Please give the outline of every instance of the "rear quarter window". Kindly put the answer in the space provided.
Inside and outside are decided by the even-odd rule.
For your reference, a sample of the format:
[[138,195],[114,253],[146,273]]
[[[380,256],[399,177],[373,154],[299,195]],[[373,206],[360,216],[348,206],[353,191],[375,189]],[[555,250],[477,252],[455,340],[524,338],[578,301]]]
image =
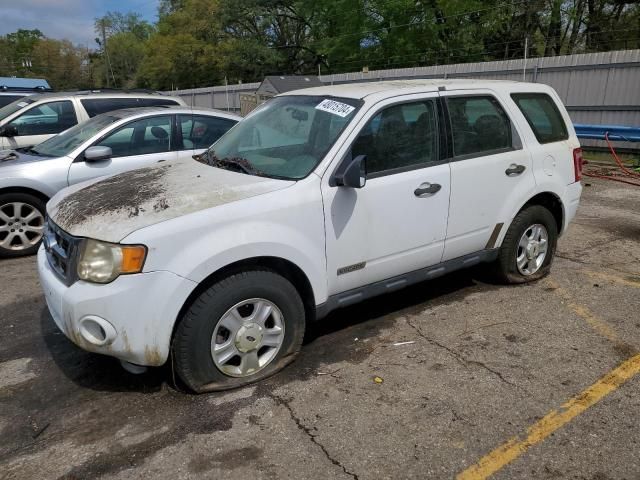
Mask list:
[[555,102],[549,95],[542,93],[515,93],[510,96],[524,115],[539,143],[543,144],[561,141],[568,139],[568,130],[560,112]]

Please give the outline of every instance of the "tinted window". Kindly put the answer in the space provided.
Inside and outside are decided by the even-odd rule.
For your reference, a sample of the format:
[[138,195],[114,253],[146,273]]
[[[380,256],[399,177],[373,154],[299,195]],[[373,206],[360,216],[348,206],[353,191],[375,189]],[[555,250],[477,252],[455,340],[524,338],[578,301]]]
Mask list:
[[568,139],[568,132],[563,119],[555,103],[547,94],[537,93],[525,93],[521,94],[511,94],[513,99],[522,112],[533,131],[537,139],[541,143],[549,143]]
[[155,106],[174,106],[179,104],[175,100],[158,98],[139,98],[131,97],[129,98],[98,98],[82,99],[81,102],[90,118],[101,113],[102,113],[125,108],[148,107]]
[[0,120],[1,120],[11,115],[28,106],[29,104],[34,103],[33,99],[26,97],[17,100],[1,108],[0,109]]
[[139,155],[166,152],[171,150],[171,118],[168,114],[163,116],[151,117],[131,122],[119,128],[95,144],[101,146],[108,146],[113,150],[113,157]]
[[447,105],[449,112],[452,130],[454,156],[480,154],[485,154],[512,147],[511,125],[508,117],[495,98],[488,96],[467,96],[463,97],[447,97]]
[[438,136],[435,105],[432,100],[414,103],[398,105],[384,109],[373,117],[362,130],[352,146],[352,156],[367,155],[367,170],[370,174],[428,163],[438,160],[437,146]]
[[181,129],[183,149],[187,150],[192,149],[201,149],[208,148],[214,143],[237,122],[233,120],[207,116],[193,115],[179,115],[179,124]]
[[74,108],[72,102],[68,101],[60,101],[41,104],[28,110],[9,123],[16,128],[19,136],[57,134],[77,124],[77,120]]
[[24,95],[0,95],[0,108],[5,106],[12,102],[13,102],[24,97]]

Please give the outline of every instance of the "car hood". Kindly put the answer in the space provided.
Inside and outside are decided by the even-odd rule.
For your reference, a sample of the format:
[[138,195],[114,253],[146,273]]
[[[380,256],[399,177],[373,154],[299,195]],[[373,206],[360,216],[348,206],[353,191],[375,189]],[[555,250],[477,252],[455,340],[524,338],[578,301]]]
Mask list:
[[186,160],[122,173],[117,175],[79,184],[61,191],[47,205],[48,216],[61,228],[74,236],[87,237],[110,242],[118,242],[136,230],[181,216],[288,187],[296,182],[271,179],[243,174],[208,166],[192,160]]
[[16,167],[19,167],[25,164],[45,160],[52,158],[28,154],[14,150],[0,150],[0,171],[0,175],[5,172]]

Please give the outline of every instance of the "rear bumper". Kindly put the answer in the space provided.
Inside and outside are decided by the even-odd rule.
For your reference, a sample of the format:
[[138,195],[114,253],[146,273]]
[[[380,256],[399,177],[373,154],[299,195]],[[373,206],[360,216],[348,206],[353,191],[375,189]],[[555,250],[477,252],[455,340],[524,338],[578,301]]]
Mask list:
[[82,349],[111,356],[136,364],[150,366],[161,366],[168,358],[172,329],[182,306],[196,285],[194,282],[165,271],[122,276],[106,286],[79,281],[68,287],[58,277],[49,265],[43,248],[39,249],[37,262],[40,280],[45,294],[47,305],[55,323],[68,338]]
[[576,182],[567,186],[565,192],[565,198],[563,199],[564,213],[564,223],[561,234],[565,232],[569,224],[575,217],[578,208],[583,186],[580,182]]

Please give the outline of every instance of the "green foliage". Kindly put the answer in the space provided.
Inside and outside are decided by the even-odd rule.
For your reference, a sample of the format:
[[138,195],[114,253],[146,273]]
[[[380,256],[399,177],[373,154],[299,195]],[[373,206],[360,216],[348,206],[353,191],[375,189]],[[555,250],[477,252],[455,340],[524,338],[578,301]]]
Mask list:
[[[529,56],[556,55],[640,47],[640,2],[621,0],[536,0],[522,1],[500,0],[160,0],[157,24],[151,25],[135,13],[110,12],[96,20],[97,51],[84,53],[67,43],[46,39],[38,30],[21,30],[0,38],[0,74],[33,75],[36,71],[61,85],[84,84],[124,87],[142,86],[157,89],[203,87],[225,82],[257,81],[269,74],[304,74],[358,71],[365,67],[377,69],[522,58],[527,44]],[[33,66],[25,66],[25,59],[35,59]]]

